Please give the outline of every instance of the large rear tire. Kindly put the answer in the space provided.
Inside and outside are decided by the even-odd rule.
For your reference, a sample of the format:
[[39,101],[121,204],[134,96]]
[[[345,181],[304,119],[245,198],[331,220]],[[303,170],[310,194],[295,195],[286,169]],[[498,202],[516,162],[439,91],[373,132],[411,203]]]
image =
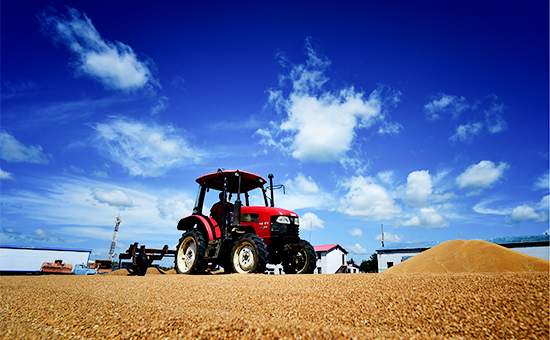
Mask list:
[[287,254],[286,259],[283,263],[283,268],[286,274],[310,274],[314,273],[316,267],[317,257],[313,247],[309,242],[301,239],[299,243],[300,247],[298,251]]
[[241,274],[250,273],[263,273],[266,268],[268,251],[265,243],[256,234],[247,233],[240,237],[235,243],[230,253],[231,261],[231,268],[233,272]]
[[180,239],[176,252],[175,259],[175,269],[178,274],[192,274],[203,273],[207,267],[207,263],[204,258],[206,251],[206,243],[201,233],[195,230],[191,230],[184,233]]

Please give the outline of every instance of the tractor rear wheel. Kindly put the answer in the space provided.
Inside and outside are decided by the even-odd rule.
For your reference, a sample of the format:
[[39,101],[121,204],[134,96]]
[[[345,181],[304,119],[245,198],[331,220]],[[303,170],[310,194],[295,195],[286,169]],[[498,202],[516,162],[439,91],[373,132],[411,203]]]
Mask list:
[[311,274],[315,271],[316,265],[317,257],[313,247],[309,242],[304,240],[300,240],[299,245],[299,250],[295,252],[290,253],[285,256],[288,259],[283,262],[283,268],[286,274]]
[[254,234],[248,233],[240,237],[235,243],[230,253],[231,261],[231,267],[233,272],[242,274],[247,273],[263,273],[266,268],[268,252],[265,244],[260,237]]
[[195,230],[191,230],[184,233],[180,239],[176,252],[175,259],[175,269],[178,274],[195,274],[204,272],[207,266],[207,262],[204,258],[206,251],[206,243],[201,233]]

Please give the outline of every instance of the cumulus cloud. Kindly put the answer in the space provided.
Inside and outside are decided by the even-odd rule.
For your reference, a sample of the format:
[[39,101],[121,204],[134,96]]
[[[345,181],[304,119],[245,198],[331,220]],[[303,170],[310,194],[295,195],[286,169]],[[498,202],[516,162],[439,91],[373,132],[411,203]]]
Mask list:
[[482,123],[477,122],[475,123],[470,123],[463,125],[459,125],[456,129],[456,133],[449,138],[452,142],[462,141],[460,142],[471,143],[475,137],[481,133],[483,127]]
[[539,190],[540,189],[549,191],[548,190],[550,189],[550,185],[549,172],[546,172],[546,173],[542,175],[538,178],[537,179],[535,183],[535,189]]
[[15,139],[15,137],[9,132],[2,130],[0,133],[0,155],[3,160],[14,163],[21,162],[40,164],[45,164],[49,162],[48,157],[43,152],[43,148],[39,145],[34,146],[32,145],[27,146]]
[[352,246],[348,245],[345,246],[345,249],[351,254],[362,255],[366,255],[368,254],[366,249],[361,246],[359,245],[361,244],[356,243],[356,244]]
[[450,226],[448,219],[439,214],[437,210],[433,207],[426,207],[420,209],[420,216],[416,216],[407,221],[403,222],[402,226],[417,227],[428,229],[441,228],[446,228]]
[[107,190],[97,187],[92,189],[92,195],[94,199],[101,203],[105,203],[111,206],[118,207],[132,207],[133,203],[131,199],[123,192],[119,190],[115,189],[111,190]]
[[305,230],[309,231],[311,230],[324,228],[324,221],[317,216],[316,214],[308,212],[300,216],[300,230],[304,231]]
[[355,229],[348,230],[348,234],[349,234],[354,237],[356,237],[358,238],[363,236],[363,232],[362,230],[358,228],[353,228]]
[[518,223],[523,221],[546,222],[548,221],[548,214],[545,212],[541,212],[537,213],[533,207],[529,205],[525,204],[526,205],[519,206],[513,209],[511,216],[504,219],[508,223]]
[[483,160],[476,164],[470,166],[461,174],[456,178],[456,182],[461,189],[466,187],[475,188],[487,188],[492,186],[503,174],[509,167],[508,163],[502,162],[497,166],[492,162],[487,160]]
[[40,19],[44,32],[50,35],[55,42],[61,43],[67,47],[74,57],[73,65],[79,72],[99,81],[109,88],[120,90],[132,90],[147,87],[160,86],[152,74],[147,62],[139,60],[136,54],[131,47],[118,41],[111,42],[103,38],[86,15],[73,8],[68,8],[68,16],[55,13],[43,13]]
[[171,168],[188,164],[194,164],[200,161],[203,152],[190,146],[187,140],[182,137],[183,133],[170,126],[163,126],[134,121],[121,117],[114,117],[103,123],[93,125],[95,131],[94,140],[95,147],[114,162],[120,164],[133,176],[154,177],[162,175]]
[[165,199],[159,198],[157,201],[156,207],[159,212],[159,216],[164,219],[168,219],[178,221],[182,218],[191,214],[194,206],[194,202],[190,199],[186,199],[167,202]]
[[408,175],[405,195],[404,198],[404,202],[410,205],[415,207],[422,206],[426,205],[432,193],[432,182],[431,177],[428,171],[423,170],[421,171],[416,171],[412,172]]
[[[403,241],[405,239],[404,238],[401,234],[397,234],[390,232],[384,232],[384,241],[386,242],[399,243]],[[382,240],[382,234],[378,234],[373,240],[380,241]]]
[[424,111],[429,119],[434,120],[440,118],[442,114],[447,114],[451,115],[453,119],[457,119],[462,112],[470,108],[469,104],[467,104],[465,97],[460,97],[452,95],[448,95],[440,93],[430,102],[424,105]]
[[[318,54],[307,40],[306,46],[308,53],[308,60],[306,64],[294,66],[289,75],[280,77],[282,85],[288,80],[292,83],[292,90],[288,97],[284,95],[282,90],[271,90],[269,103],[280,113],[287,116],[280,122],[271,122],[269,127],[257,130],[256,134],[261,137],[260,143],[266,146],[274,147],[303,162],[328,162],[339,161],[351,147],[358,129],[371,127],[375,122],[384,120],[383,107],[387,105],[393,105],[399,101],[400,93],[396,92],[390,93],[386,99],[382,95],[382,89],[377,90],[368,95],[351,87],[343,88],[338,91],[331,92],[322,88],[328,80],[324,73],[330,62]],[[386,124],[380,133],[397,133],[400,128],[399,124]]]
[[401,207],[395,204],[394,200],[385,188],[375,183],[372,179],[361,176],[356,176],[341,182],[342,187],[348,189],[348,193],[340,200],[340,204],[339,211],[344,213],[350,216],[379,221],[392,219],[395,215],[401,213]]
[[331,195],[322,190],[316,182],[311,176],[307,177],[301,173],[298,173],[294,179],[289,179],[284,182],[286,194],[282,195],[276,195],[275,199],[276,205],[284,208],[293,210],[307,208],[318,208],[326,206],[331,206],[333,200]]

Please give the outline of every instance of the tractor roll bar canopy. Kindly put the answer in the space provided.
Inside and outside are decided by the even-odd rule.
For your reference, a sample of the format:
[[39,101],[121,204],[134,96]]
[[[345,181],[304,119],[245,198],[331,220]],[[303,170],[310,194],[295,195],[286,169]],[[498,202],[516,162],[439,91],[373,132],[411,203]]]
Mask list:
[[[207,188],[223,191],[224,185],[224,178],[227,178],[227,189],[229,192],[238,193],[239,177],[241,177],[241,184],[240,191],[242,194],[257,188],[262,188],[267,182],[263,177],[249,172],[238,170],[220,170],[216,172],[204,175],[196,179],[196,182]],[[237,171],[241,175],[237,176]]]

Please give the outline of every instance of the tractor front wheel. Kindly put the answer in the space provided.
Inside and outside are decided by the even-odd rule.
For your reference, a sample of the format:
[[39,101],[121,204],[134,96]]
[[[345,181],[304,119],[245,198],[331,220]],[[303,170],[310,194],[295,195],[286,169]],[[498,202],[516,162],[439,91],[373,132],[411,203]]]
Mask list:
[[283,268],[286,274],[309,274],[313,273],[316,267],[316,262],[317,260],[316,253],[313,247],[309,242],[304,240],[299,240],[299,251],[290,251],[285,257],[288,259],[283,262]]
[[201,233],[195,230],[191,230],[183,234],[180,240],[176,251],[175,260],[175,269],[178,274],[192,274],[204,272],[207,266],[206,260],[204,258],[206,250],[206,243]]
[[240,237],[235,243],[231,251],[231,266],[233,272],[242,274],[247,273],[263,273],[265,270],[267,262],[267,247],[260,237],[254,234],[248,233]]

